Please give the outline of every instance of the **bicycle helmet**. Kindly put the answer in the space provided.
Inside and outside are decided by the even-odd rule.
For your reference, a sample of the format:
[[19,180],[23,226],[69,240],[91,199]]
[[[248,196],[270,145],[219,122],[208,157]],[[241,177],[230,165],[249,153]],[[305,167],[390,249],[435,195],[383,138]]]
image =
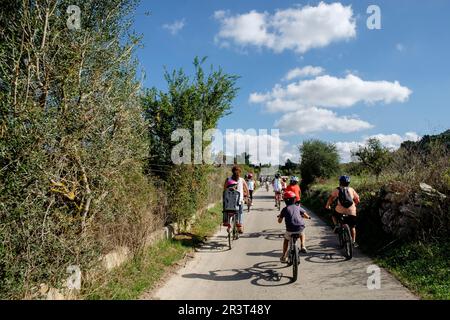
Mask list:
[[339,182],[342,183],[349,184],[350,182],[350,177],[346,175],[344,175],[339,178]]
[[275,178],[278,178],[276,179],[280,178],[281,175],[278,173],[276,173],[275,176]]
[[226,188],[236,186],[238,184],[235,180],[231,179],[228,179],[226,183],[226,187],[228,187]]
[[295,176],[291,176],[290,181],[293,182],[297,182],[298,183],[300,179],[298,178],[300,177]]
[[254,175],[250,173],[247,175],[250,180],[253,176]]

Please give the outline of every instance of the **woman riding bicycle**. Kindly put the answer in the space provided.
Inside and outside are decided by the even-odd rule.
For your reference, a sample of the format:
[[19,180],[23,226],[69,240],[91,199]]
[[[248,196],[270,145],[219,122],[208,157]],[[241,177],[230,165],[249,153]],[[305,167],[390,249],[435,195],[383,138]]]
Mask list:
[[353,188],[349,187],[350,181],[350,176],[341,176],[339,179],[339,187],[333,190],[325,206],[326,209],[330,209],[333,202],[337,199],[337,204],[334,211],[332,215],[332,219],[334,224],[335,233],[339,226],[338,221],[343,218],[345,223],[350,227],[351,231],[352,242],[356,247],[356,225],[357,211],[356,206],[360,201],[359,195],[357,193]]

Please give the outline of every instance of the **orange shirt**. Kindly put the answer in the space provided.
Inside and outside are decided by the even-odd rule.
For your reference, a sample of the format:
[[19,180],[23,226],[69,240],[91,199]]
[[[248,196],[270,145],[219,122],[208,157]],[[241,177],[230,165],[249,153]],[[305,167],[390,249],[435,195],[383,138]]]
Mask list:
[[291,191],[295,193],[296,195],[296,202],[300,201],[301,190],[299,185],[295,184],[297,185],[288,185],[285,190],[286,191]]

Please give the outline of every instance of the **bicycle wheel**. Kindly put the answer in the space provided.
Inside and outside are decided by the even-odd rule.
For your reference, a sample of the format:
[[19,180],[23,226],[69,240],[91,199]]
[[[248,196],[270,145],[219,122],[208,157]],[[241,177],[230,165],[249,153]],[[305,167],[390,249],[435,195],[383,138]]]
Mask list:
[[233,240],[235,240],[239,239],[239,233],[237,229],[237,224],[236,219],[234,216],[233,225]]
[[348,260],[352,259],[353,251],[353,247],[350,229],[348,225],[344,225],[344,229],[343,234],[344,242],[345,256],[347,259]]
[[[232,231],[230,227],[227,228],[228,236],[228,240],[229,250],[233,249],[232,248]],[[230,218],[230,224],[231,226],[234,220],[233,218]]]
[[344,248],[343,230],[341,226],[338,230],[338,235],[339,247],[340,249]]
[[293,249],[292,257],[293,275],[292,282],[294,282],[296,281],[298,277],[298,274],[299,258],[297,245],[294,244]]

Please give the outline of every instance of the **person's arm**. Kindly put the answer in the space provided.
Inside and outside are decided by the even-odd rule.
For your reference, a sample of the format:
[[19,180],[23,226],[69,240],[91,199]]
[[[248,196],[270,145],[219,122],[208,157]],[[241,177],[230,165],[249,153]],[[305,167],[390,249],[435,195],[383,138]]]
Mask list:
[[311,218],[306,211],[307,210],[305,210],[302,208],[300,208],[300,212],[301,216],[307,219],[311,219]]
[[328,199],[328,200],[325,206],[326,209],[330,209],[331,207],[331,205],[333,202],[337,197],[334,192],[335,191],[333,191]]
[[354,195],[353,200],[356,206],[357,205],[360,203],[360,199],[359,196],[355,190],[352,191],[354,191]]
[[227,186],[227,182],[228,178],[226,180],[225,178],[224,186],[224,190],[226,190]]
[[244,197],[247,197],[249,195],[249,191],[248,186],[245,180],[244,179],[243,184]]
[[284,214],[284,210],[285,210],[284,208],[278,216],[277,217],[278,219],[278,223],[282,224],[281,223],[283,222]]

